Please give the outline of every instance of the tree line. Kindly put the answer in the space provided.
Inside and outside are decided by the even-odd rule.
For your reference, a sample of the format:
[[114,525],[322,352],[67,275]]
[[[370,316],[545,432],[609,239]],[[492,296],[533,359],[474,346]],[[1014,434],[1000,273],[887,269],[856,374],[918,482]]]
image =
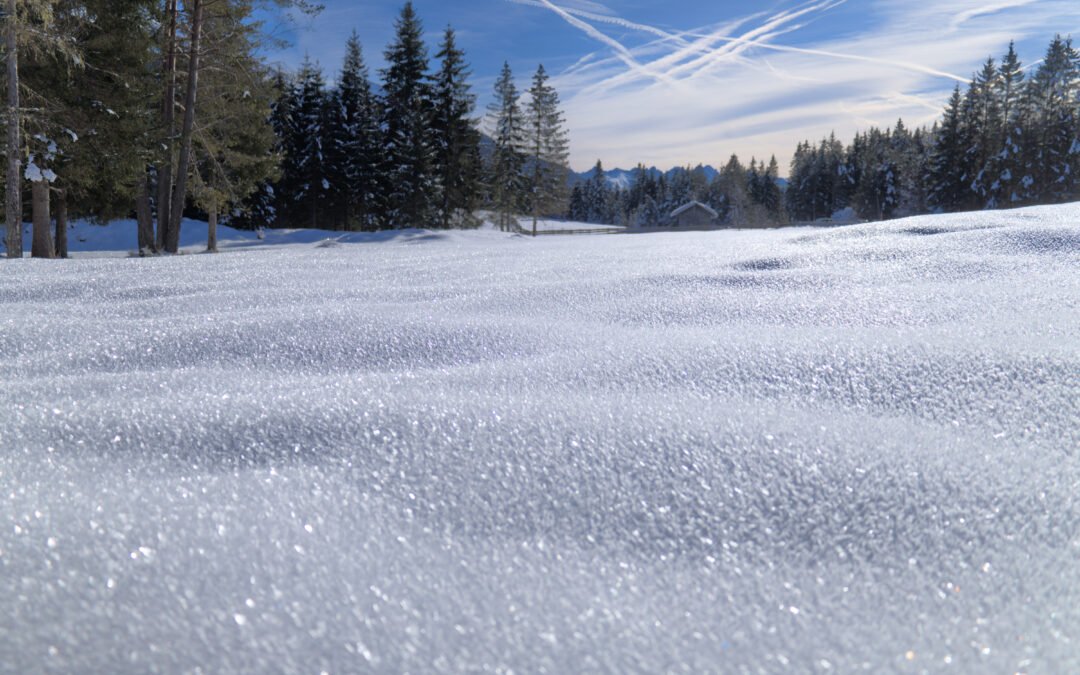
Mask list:
[[[476,226],[478,208],[493,208],[506,228],[517,214],[552,215],[564,211],[568,142],[558,96],[542,66],[536,71],[527,101],[517,92],[508,64],[496,87],[497,104],[489,111],[490,140],[482,135],[467,63],[451,26],[445,30],[431,70],[421,22],[410,1],[402,7],[378,82],[372,82],[358,38],[352,35],[336,85],[327,88],[320,67],[306,60],[295,74],[271,69],[262,56],[270,45],[257,13],[295,9],[314,14],[321,8],[303,0],[6,0],[5,31],[8,100],[5,110],[5,237],[9,258],[23,255],[22,223],[28,211],[32,221],[32,256],[66,257],[68,216],[106,220],[135,215],[140,253],[177,253],[183,216],[197,214],[208,219],[208,250],[215,250],[218,219],[238,227],[306,227],[343,230]],[[30,210],[24,208],[24,193],[30,193]]]
[[614,224],[643,228],[664,227],[670,213],[691,201],[705,203],[716,211],[722,222],[744,227],[762,227],[785,222],[783,195],[779,181],[779,166],[774,155],[767,164],[753,159],[746,167],[734,153],[714,177],[703,166],[679,168],[666,172],[646,168],[642,163],[635,168],[628,189],[620,189],[611,185],[601,162],[597,162],[588,179],[574,186],[570,194],[567,216],[570,220],[600,224]]
[[775,158],[767,165],[754,160],[745,168],[734,155],[712,179],[702,167],[680,169],[664,174],[638,166],[629,189],[616,189],[606,181],[599,163],[588,181],[574,187],[567,215],[573,220],[652,227],[664,224],[672,210],[693,199],[709,205],[730,225],[750,227],[819,220],[847,210],[860,219],[879,220],[922,214],[1004,208],[1080,200],[1080,54],[1069,39],[1057,35],[1029,77],[1012,44],[1000,62],[990,57],[964,90],[956,86],[942,118],[929,128],[909,129],[901,119],[892,129],[873,128],[857,134],[847,146],[832,134],[817,143],[799,142],[789,168],[786,189],[781,192]]
[[420,21],[410,3],[406,4],[396,26],[396,38],[386,51],[378,89],[372,84],[357,35],[349,39],[343,66],[335,87],[327,88],[320,67],[306,60],[295,77],[278,72],[274,85],[277,95],[270,117],[281,159],[280,174],[263,182],[245,204],[239,224],[300,226],[336,230],[370,230],[405,227],[449,228],[479,225],[476,212],[484,206],[495,211],[501,226],[516,226],[516,214],[529,212],[541,215],[560,212],[568,166],[568,143],[558,96],[542,65],[537,69],[526,103],[518,93],[509,64],[505,64],[495,87],[495,98],[487,120],[492,132],[486,140],[475,116],[476,99],[468,81],[470,71],[451,27],[446,28],[436,56],[440,65],[430,74]]
[[290,10],[318,11],[308,0],[98,0],[7,0],[3,14],[7,101],[4,108],[5,240],[8,257],[22,257],[25,192],[29,192],[34,257],[67,257],[67,215],[105,219],[136,215],[138,246],[143,252],[177,252],[182,215],[194,207],[207,214],[213,227],[219,214],[245,199],[256,184],[275,169],[274,138],[266,119],[270,73],[258,53],[268,44],[255,13]]

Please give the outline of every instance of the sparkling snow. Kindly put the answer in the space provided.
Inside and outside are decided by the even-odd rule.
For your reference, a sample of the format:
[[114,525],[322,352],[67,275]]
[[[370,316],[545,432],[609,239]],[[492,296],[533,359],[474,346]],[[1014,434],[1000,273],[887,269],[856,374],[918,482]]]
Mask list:
[[532,238],[490,232],[414,233],[326,246],[316,241],[165,258],[0,261],[0,666],[7,672],[857,672],[1079,672],[1080,653],[1080,205],[821,229]]

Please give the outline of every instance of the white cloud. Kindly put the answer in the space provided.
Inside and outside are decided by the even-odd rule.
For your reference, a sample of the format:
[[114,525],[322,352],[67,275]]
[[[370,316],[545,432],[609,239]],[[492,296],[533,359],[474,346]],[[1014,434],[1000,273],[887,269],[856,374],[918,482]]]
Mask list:
[[[775,153],[785,166],[798,140],[819,138],[835,130],[845,141],[857,130],[871,125],[890,126],[901,116],[910,125],[932,123],[956,81],[965,81],[989,54],[1001,55],[1011,39],[1017,39],[1028,62],[1036,60],[1054,32],[1080,28],[1080,4],[1072,0],[1006,0],[990,3],[973,0],[942,0],[933,4],[903,0],[851,0],[865,20],[857,32],[812,40],[801,37],[807,23],[817,21],[820,28],[847,0],[810,0],[769,15],[757,14],[706,27],[661,28],[558,0],[511,0],[553,11],[598,42],[601,49],[556,76],[572,133],[574,165],[583,169],[602,157],[606,165],[630,166],[639,161],[661,166],[722,162],[732,151],[747,159]],[[603,31],[607,29],[623,30],[618,41]],[[648,41],[630,42],[635,33]]]

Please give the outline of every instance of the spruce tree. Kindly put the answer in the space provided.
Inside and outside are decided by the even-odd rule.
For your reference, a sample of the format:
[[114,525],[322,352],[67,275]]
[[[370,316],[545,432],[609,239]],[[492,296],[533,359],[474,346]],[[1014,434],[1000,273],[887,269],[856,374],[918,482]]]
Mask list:
[[440,200],[441,184],[437,173],[435,141],[431,123],[433,113],[432,94],[427,79],[428,63],[427,50],[422,38],[422,27],[411,2],[407,2],[395,24],[395,39],[387,48],[384,55],[388,66],[382,71],[384,100],[381,122],[384,130],[384,173],[386,180],[387,218],[392,227],[430,227],[437,217],[437,205]]
[[305,58],[284,108],[289,112],[287,136],[284,142],[286,153],[284,168],[285,198],[288,204],[288,218],[290,222],[301,223],[306,227],[317,228],[328,223],[322,222],[328,211],[328,199],[332,185],[326,153],[328,138],[326,120],[329,108],[321,68]]
[[480,135],[472,118],[475,107],[475,98],[467,81],[470,74],[462,51],[457,47],[455,33],[447,26],[438,55],[441,65],[433,80],[433,115],[432,124],[434,133],[435,161],[442,188],[441,199],[438,205],[438,221],[443,228],[470,223],[479,195],[480,170],[479,151]]
[[742,227],[750,224],[752,200],[748,192],[748,172],[736,154],[732,154],[716,179],[727,201],[727,211],[726,220],[731,226]]
[[1024,128],[1027,123],[1024,103],[1024,88],[1025,73],[1014,46],[1011,42],[1007,54],[1003,57],[996,82],[996,93],[1001,114],[1000,144],[988,162],[986,182],[989,186],[985,199],[987,208],[999,208],[1009,206],[1021,200],[1020,181],[1026,172],[1024,164]]
[[[194,201],[208,216],[207,251],[217,251],[217,228],[220,215],[229,221],[241,213],[248,197],[259,189],[262,182],[276,173],[279,159],[274,150],[275,140],[272,126],[267,122],[266,111],[273,97],[274,80],[256,55],[254,47],[258,38],[253,26],[239,13],[222,12],[209,15],[204,26],[204,39],[209,47],[205,56],[206,64],[200,86],[206,98],[215,102],[213,106],[204,106],[195,140],[191,195]],[[237,87],[236,72],[246,74],[243,88]]]
[[1041,203],[1066,201],[1077,196],[1080,177],[1080,75],[1080,55],[1072,46],[1071,40],[1057,36],[1052,42],[1042,63],[1029,83],[1030,96],[1035,109],[1029,120],[1031,139],[1037,151],[1033,164],[1034,198]]
[[[809,141],[798,143],[789,166],[788,188],[784,198],[786,207],[789,215],[793,220],[799,221],[812,220],[812,209],[808,195],[808,186],[810,181],[811,159],[811,153]],[[712,203],[713,208],[717,207],[717,203]]]
[[993,198],[993,185],[995,178],[993,174],[992,158],[999,153],[1004,142],[1003,133],[1003,115],[998,82],[1000,72],[993,58],[989,58],[973,83],[973,91],[975,107],[975,126],[971,135],[972,148],[969,152],[969,163],[972,174],[971,190],[975,194],[970,206],[983,209]]
[[774,154],[761,177],[759,201],[764,208],[772,224],[779,224],[783,221],[782,212],[783,195],[778,184],[779,174],[779,166]]
[[377,99],[372,92],[367,68],[358,36],[354,31],[346,44],[346,53],[336,89],[331,99],[329,146],[326,151],[336,221],[348,230],[375,230],[379,222],[379,198],[382,188],[380,184],[380,160],[382,140]]
[[531,97],[526,109],[526,129],[530,179],[529,192],[535,235],[536,221],[540,215],[553,213],[565,198],[569,156],[569,143],[562,112],[559,108],[559,98],[544,68],[541,64],[535,73],[529,93]]
[[964,162],[966,150],[962,118],[964,101],[958,84],[954,90],[936,139],[929,169],[929,202],[931,207],[942,212],[952,212],[961,208],[968,192]]
[[495,84],[495,96],[489,108],[489,116],[493,130],[493,147],[488,178],[492,204],[495,211],[498,226],[504,230],[514,229],[515,214],[520,212],[524,202],[525,183],[523,174],[525,137],[518,92],[508,63],[504,63],[501,73]]
[[601,161],[598,160],[589,179],[584,186],[584,196],[586,216],[585,221],[594,224],[612,224],[615,216],[614,197]]
[[584,193],[582,185],[578,184],[573,187],[570,195],[567,214],[567,218],[572,221],[579,222],[585,222],[588,216],[587,208],[585,202]]

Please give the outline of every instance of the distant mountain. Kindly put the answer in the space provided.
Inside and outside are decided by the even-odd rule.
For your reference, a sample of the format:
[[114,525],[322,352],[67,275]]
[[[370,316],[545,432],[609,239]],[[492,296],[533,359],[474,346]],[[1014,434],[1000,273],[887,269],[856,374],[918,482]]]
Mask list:
[[[620,189],[627,189],[632,185],[636,169],[628,170],[615,168],[610,170],[605,169],[605,178],[612,187]],[[569,183],[571,187],[579,183],[587,181],[595,175],[595,169],[590,169],[584,172],[570,172]],[[669,180],[675,173],[688,170],[684,167],[679,167],[663,171],[655,167],[651,167],[646,170],[654,177],[662,175]],[[689,170],[703,170],[708,181],[712,181],[719,175],[719,171],[711,165],[700,166]],[[788,182],[786,178],[778,178],[777,183],[782,189],[786,189]]]
[[[632,185],[636,169],[626,170],[617,168],[609,170],[605,169],[605,176],[610,186],[622,189],[627,189]],[[671,178],[675,173],[688,170],[684,167],[679,167],[663,171],[655,167],[648,167],[647,172],[655,178],[662,175],[666,178]],[[591,179],[595,174],[595,168],[587,171],[578,173],[572,172],[569,180],[571,186]],[[690,170],[695,170],[699,168],[704,171],[707,180],[711,181],[719,175],[719,171],[711,165],[699,166]]]

